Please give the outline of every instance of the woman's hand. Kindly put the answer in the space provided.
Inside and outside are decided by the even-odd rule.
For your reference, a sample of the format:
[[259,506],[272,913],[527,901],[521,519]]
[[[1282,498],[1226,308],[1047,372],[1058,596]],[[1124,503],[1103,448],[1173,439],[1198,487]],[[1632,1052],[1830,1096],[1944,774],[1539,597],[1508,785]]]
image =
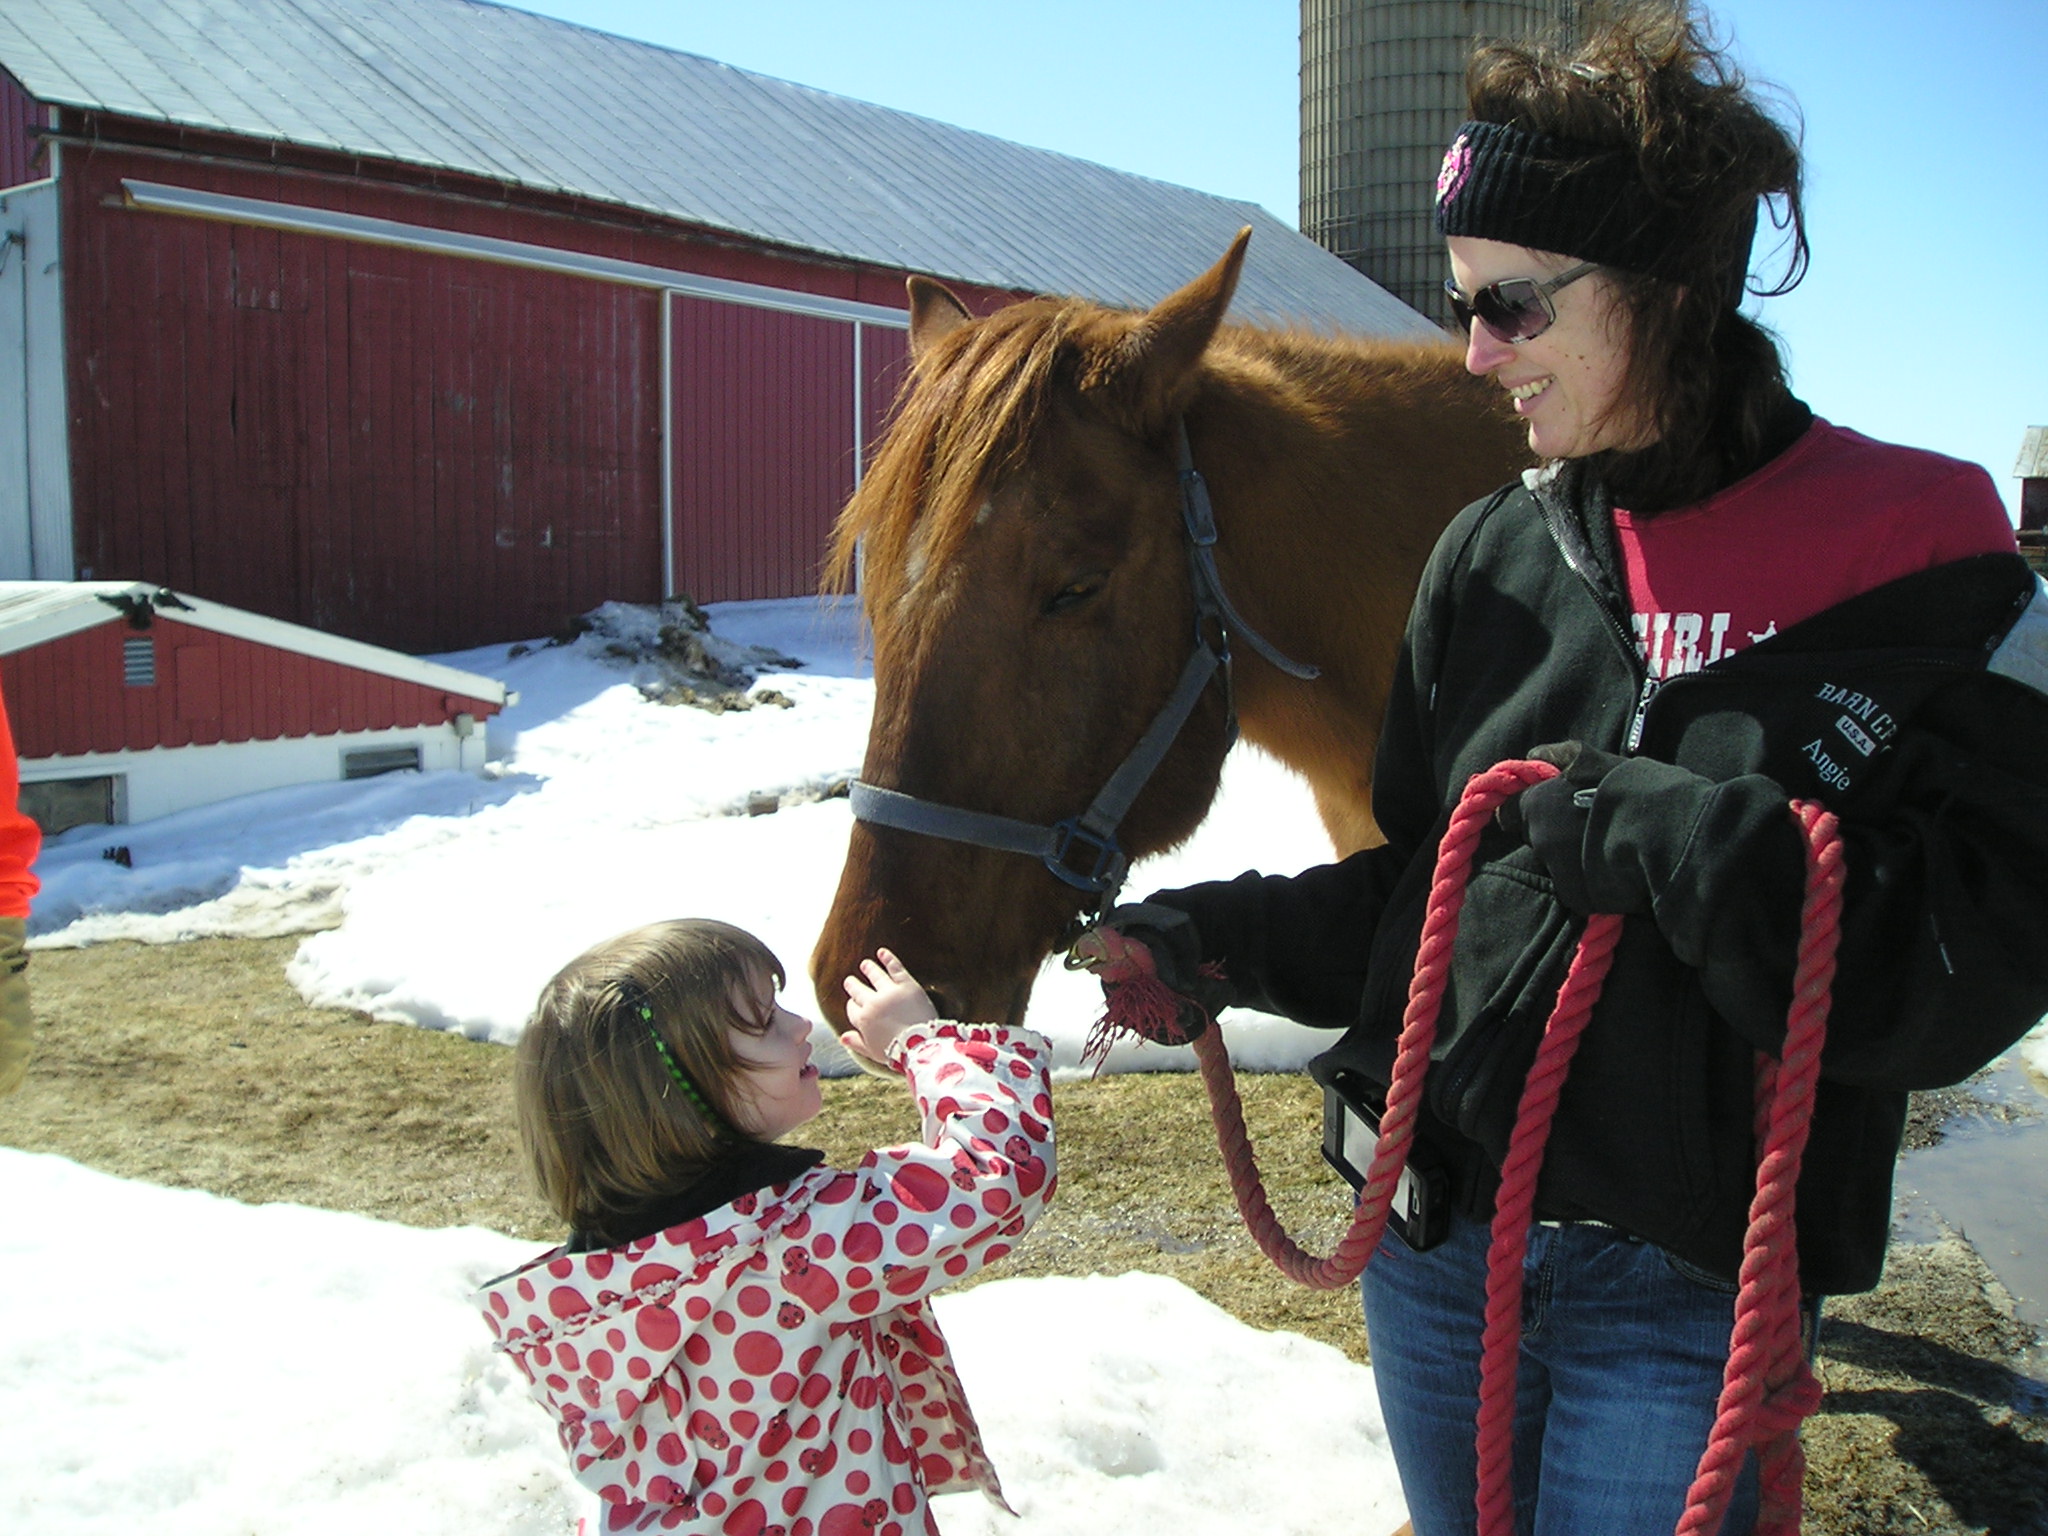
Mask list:
[[896,1075],[886,1064],[889,1047],[905,1029],[937,1019],[937,1011],[924,989],[891,951],[882,947],[874,959],[862,960],[859,974],[847,976],[843,984],[847,995],[846,1017],[852,1028],[840,1036],[842,1045],[868,1070],[880,1069],[885,1075]]

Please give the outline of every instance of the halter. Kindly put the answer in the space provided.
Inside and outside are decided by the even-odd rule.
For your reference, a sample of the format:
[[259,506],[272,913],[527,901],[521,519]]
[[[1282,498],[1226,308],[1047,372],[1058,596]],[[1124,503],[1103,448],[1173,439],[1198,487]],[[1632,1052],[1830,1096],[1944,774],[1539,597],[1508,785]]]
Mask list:
[[857,819],[895,829],[1038,858],[1057,879],[1095,897],[1099,911],[1111,906],[1128,870],[1129,858],[1115,836],[1122,820],[1169,750],[1211,681],[1221,673],[1229,712],[1228,735],[1234,743],[1237,726],[1231,683],[1231,634],[1235,632],[1258,654],[1288,676],[1307,681],[1320,676],[1319,668],[1290,660],[1245,623],[1223,591],[1213,554],[1218,535],[1206,483],[1194,466],[1184,420],[1177,424],[1177,470],[1195,610],[1194,647],[1177,683],[1142,736],[1084,812],[1047,825],[941,804],[858,780],[850,785],[851,810]]

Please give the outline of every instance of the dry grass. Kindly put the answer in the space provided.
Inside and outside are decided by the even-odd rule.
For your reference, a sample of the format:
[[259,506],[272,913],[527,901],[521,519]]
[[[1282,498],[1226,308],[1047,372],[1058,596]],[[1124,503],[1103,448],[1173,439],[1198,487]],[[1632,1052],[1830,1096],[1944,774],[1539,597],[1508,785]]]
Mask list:
[[[39,951],[31,972],[42,1033],[27,1087],[0,1105],[0,1144],[62,1155],[125,1177],[210,1191],[250,1202],[288,1200],[418,1225],[478,1224],[537,1241],[553,1240],[554,1224],[521,1182],[511,1130],[507,1051],[302,1003],[282,977],[294,939]],[[1831,1536],[2048,1532],[2048,1394],[2013,1373],[2011,1358],[2027,1342],[1990,1275],[1962,1243],[1896,1250],[1883,1289],[1830,1305],[1821,1354],[1828,1403],[1809,1427],[1808,1531]],[[1057,1089],[1062,1190],[1051,1211],[996,1275],[1149,1271],[1173,1276],[1251,1324],[1306,1333],[1363,1360],[1367,1351],[1353,1293],[1307,1294],[1279,1277],[1243,1234],[1222,1175],[1199,1080],[1163,1073],[1067,1084]],[[1340,1234],[1346,1206],[1313,1145],[1320,1107],[1305,1078],[1249,1075],[1241,1081],[1247,1119],[1276,1206],[1308,1247],[1325,1252]],[[908,1097],[892,1085],[863,1078],[828,1085],[826,1113],[807,1136],[837,1161],[915,1133]]]

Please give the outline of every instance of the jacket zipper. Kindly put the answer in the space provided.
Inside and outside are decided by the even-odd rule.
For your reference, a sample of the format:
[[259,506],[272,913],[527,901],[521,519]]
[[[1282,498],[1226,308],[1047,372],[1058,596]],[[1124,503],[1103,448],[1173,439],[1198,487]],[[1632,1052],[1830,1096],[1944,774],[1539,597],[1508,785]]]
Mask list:
[[1623,755],[1636,754],[1644,734],[1648,709],[1663,681],[1651,675],[1626,614],[1618,608],[1616,598],[1571,525],[1563,508],[1546,492],[1535,492],[1550,536],[1569,569],[1583,582],[1602,616],[1608,632],[1637,681],[1637,694],[1623,743]]

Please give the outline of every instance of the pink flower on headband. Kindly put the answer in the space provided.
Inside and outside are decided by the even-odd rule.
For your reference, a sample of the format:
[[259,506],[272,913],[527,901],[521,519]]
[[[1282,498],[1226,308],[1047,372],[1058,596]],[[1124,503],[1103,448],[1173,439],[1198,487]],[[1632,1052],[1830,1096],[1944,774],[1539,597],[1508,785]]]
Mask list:
[[1461,133],[1445,153],[1436,185],[1436,203],[1441,205],[1455,198],[1462,189],[1469,175],[1473,158],[1473,152],[1467,136]]

